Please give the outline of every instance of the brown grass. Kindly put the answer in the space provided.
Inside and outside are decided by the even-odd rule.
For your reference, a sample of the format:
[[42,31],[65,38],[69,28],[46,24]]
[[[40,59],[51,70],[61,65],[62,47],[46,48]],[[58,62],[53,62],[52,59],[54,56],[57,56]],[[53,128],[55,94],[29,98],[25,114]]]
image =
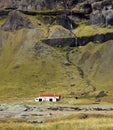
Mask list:
[[95,111],[77,112],[72,111],[70,112],[62,112],[58,111],[53,114],[64,114],[64,116],[60,116],[56,118],[50,118],[46,120],[45,121],[44,123],[40,124],[36,124],[26,123],[25,120],[20,120],[12,118],[13,119],[6,119],[6,122],[5,119],[0,119],[0,130],[69,130],[67,129],[76,130],[112,130],[113,128],[113,112],[111,111],[106,111],[108,112],[102,111]]

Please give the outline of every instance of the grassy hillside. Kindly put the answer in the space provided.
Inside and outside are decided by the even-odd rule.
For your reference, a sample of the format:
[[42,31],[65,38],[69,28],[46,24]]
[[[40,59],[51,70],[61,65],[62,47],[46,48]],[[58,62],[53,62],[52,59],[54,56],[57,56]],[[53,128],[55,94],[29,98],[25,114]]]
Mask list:
[[105,97],[101,100],[111,102],[113,93],[112,94],[113,90],[112,86],[113,84],[112,78],[113,76],[113,70],[112,68],[113,64],[112,59],[113,61],[113,41],[108,41],[108,42],[101,44],[96,44],[90,43],[87,45],[83,47],[79,47],[71,52],[70,53],[70,58],[74,64],[78,65],[79,66],[83,69],[84,73],[84,80],[90,85],[88,86],[94,88],[95,94],[100,91],[105,91],[108,96]]
[[[69,48],[70,50],[68,57],[70,59],[67,59],[67,51],[68,47],[66,48],[55,48],[48,46],[41,42],[41,39],[48,38],[54,38],[55,34],[56,36],[60,30],[60,37],[64,37],[71,36],[70,32],[62,27],[61,26],[53,25],[49,28],[49,36],[48,33],[48,27],[34,16],[27,16],[26,14],[27,19],[28,17],[35,27],[34,29],[21,29],[17,31],[13,32],[8,31],[6,32],[2,30],[0,32],[0,43],[1,47],[0,56],[0,96],[1,100],[6,101],[6,99],[10,100],[18,98],[23,98],[27,101],[29,98],[33,102],[34,97],[41,93],[60,93],[63,98],[61,103],[66,104],[80,104],[105,103],[113,103],[112,99],[113,91],[112,87],[113,83],[113,68],[112,70],[113,62],[113,41],[109,41],[103,44],[96,44],[90,43],[85,46],[81,47]],[[89,26],[81,24],[78,28],[73,30],[73,31],[77,36],[81,36],[94,35],[98,32],[99,33],[113,32],[113,29],[106,28],[102,27]],[[98,99],[94,98],[103,90],[107,96]],[[0,19],[0,26],[5,22],[6,18]],[[83,77],[82,79],[80,72],[80,68],[83,72]],[[78,100],[74,99],[78,96]]]
[[9,32],[1,32],[2,34],[2,46],[0,60],[0,72],[1,70],[0,77],[0,85],[1,83],[0,92],[0,96],[4,98],[6,97],[10,98],[23,96],[24,97],[37,96],[40,91],[47,92],[58,92],[62,89],[63,91],[60,93],[65,93],[69,92],[64,88],[68,88],[71,84],[74,84],[80,80],[78,71],[75,67],[66,65],[68,62],[65,57],[65,55],[53,48],[46,45],[45,45],[39,41],[41,34],[39,36],[37,29],[30,30],[22,29],[22,30],[15,32],[17,33]]

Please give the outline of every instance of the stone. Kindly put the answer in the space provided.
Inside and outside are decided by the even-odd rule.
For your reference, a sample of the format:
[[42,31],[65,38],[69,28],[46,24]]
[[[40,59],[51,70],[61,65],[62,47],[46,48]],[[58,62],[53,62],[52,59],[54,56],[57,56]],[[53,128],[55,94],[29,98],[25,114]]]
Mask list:
[[108,95],[103,91],[100,91],[98,95],[97,94],[96,98],[100,98]]
[[45,122],[41,120],[28,120],[27,123],[29,123],[36,124],[34,123],[40,124]]
[[88,115],[86,114],[80,114],[79,117],[80,119],[84,119],[88,118]]
[[8,106],[4,105],[0,105],[0,111],[4,111],[8,109]]
[[18,114],[20,115],[16,115],[15,118],[24,119],[31,117],[30,116],[30,114]]

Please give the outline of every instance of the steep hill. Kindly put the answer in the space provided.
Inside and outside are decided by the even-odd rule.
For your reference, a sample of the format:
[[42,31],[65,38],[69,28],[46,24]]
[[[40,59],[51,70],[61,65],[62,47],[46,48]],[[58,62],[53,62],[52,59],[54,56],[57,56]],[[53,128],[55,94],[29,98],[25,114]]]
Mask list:
[[63,96],[61,103],[76,104],[106,103],[113,103],[112,98],[113,92],[112,88],[113,82],[113,68],[112,70],[113,62],[113,31],[112,22],[113,18],[112,15],[113,11],[112,6],[112,0],[106,1],[107,0],[91,1],[86,0],[78,1],[73,0],[71,1],[64,1],[56,0],[52,2],[47,2],[46,0],[40,1],[15,1],[9,0],[8,2],[4,1],[5,2],[1,1],[0,6],[2,10],[0,10],[0,87],[0,96],[1,100],[5,101],[6,99],[11,100],[24,98],[27,103],[28,98],[30,101],[40,93],[59,93]]

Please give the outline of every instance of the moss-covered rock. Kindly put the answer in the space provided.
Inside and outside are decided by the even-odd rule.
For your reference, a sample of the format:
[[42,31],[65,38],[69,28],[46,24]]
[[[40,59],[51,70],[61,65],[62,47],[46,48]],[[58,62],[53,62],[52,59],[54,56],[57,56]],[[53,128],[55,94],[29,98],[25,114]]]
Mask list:
[[63,26],[53,25],[55,26],[51,26],[48,30],[48,38],[53,38],[51,39],[57,38],[61,38],[72,37],[73,34],[68,30],[62,27]]

